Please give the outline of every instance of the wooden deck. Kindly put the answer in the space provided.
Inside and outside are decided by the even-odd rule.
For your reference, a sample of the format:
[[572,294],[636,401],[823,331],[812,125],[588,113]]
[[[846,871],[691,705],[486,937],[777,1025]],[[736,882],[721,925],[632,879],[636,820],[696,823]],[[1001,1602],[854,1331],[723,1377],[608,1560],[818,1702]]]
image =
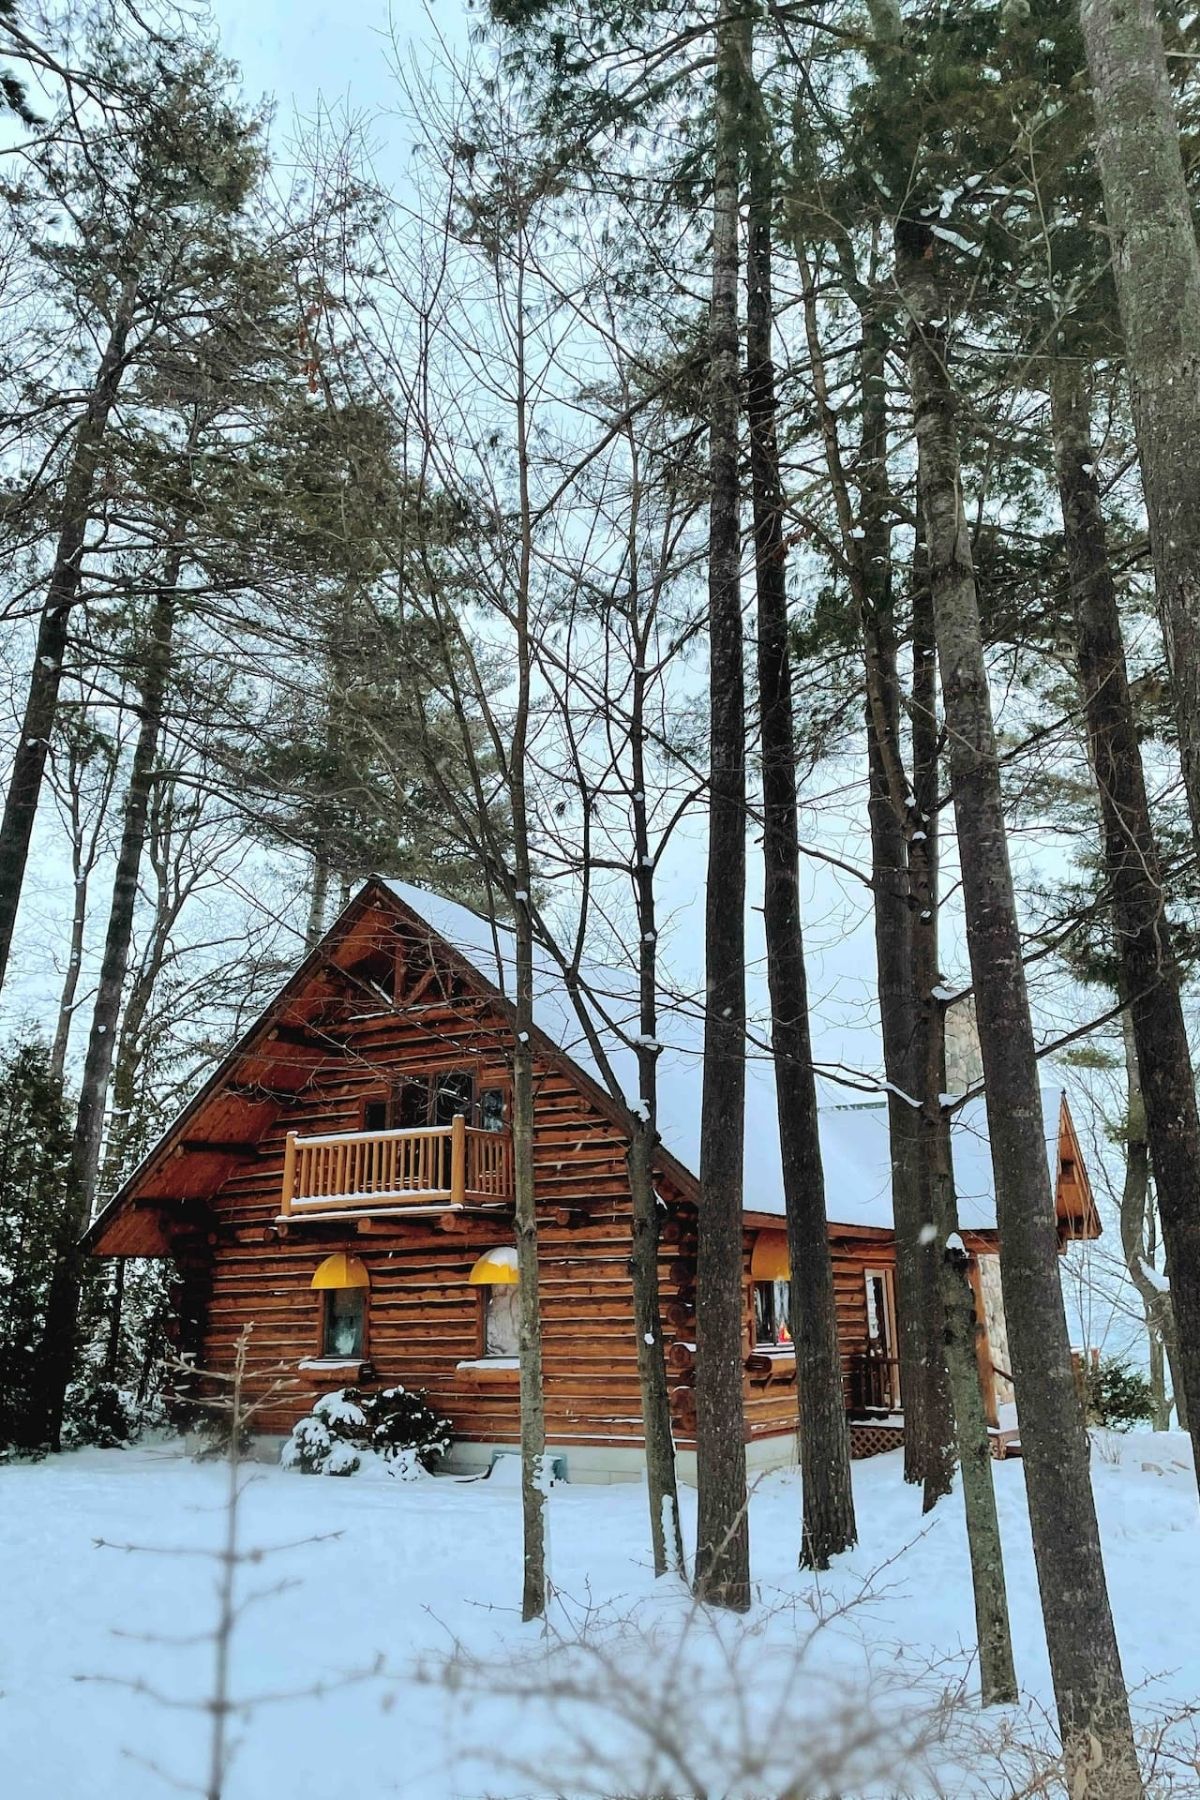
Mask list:
[[288,1132],[285,1146],[279,1223],[322,1218],[342,1219],[402,1211],[494,1207],[509,1204],[513,1196],[512,1151],[510,1133],[470,1127],[460,1115],[447,1126],[330,1133],[311,1137]]

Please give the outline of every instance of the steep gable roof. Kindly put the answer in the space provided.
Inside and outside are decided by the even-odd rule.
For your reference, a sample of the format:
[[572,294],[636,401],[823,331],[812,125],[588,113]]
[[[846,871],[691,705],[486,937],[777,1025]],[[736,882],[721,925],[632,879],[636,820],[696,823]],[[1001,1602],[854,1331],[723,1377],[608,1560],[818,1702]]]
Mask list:
[[[831,1224],[890,1230],[892,1226],[890,1143],[887,1100],[883,1094],[860,1094],[826,1080],[818,1083],[827,1211]],[[703,1014],[698,999],[663,996],[657,1033],[660,1050],[657,1067],[658,1128],[664,1145],[688,1170],[699,1170]],[[386,882],[387,889],[439,939],[451,945],[503,993],[513,991],[513,936],[510,926],[403,883]],[[767,1050],[751,1046],[747,1060],[744,1203],[748,1212],[784,1216],[773,1067]],[[632,967],[588,965],[581,969],[581,987],[595,1031],[631,1102],[637,1099],[637,1065],[633,1045],[638,1033],[638,991]],[[952,1144],[961,1223],[967,1230],[992,1230],[997,1224],[985,1104],[978,1095],[965,1102],[952,1117]],[[543,948],[535,949],[534,1014],[540,1029],[579,1066],[599,1080],[594,1053],[555,959]],[[1048,1080],[1041,1089],[1044,1137],[1051,1178],[1057,1189],[1066,1100],[1061,1084]],[[1093,1235],[1079,1219],[1079,1235]]]
[[[298,1089],[337,1039],[313,1021],[340,983],[355,981],[351,954],[355,931],[380,906],[473,986],[508,1006],[513,989],[513,932],[507,924],[406,884],[375,878],[368,882],[159,1140],[92,1225],[86,1241],[110,1253],[134,1252],[122,1233],[122,1210],[131,1199],[183,1202],[210,1194],[241,1155],[252,1148],[277,1111],[280,1092]],[[630,1115],[609,1095],[599,1060],[606,1057],[630,1104],[637,1103],[637,991],[633,971],[617,964],[580,969],[588,1029],[581,1020],[558,963],[544,947],[535,950],[534,1009],[540,1049],[567,1066],[596,1106],[627,1129]],[[892,1226],[890,1147],[886,1098],[821,1083],[820,1123],[828,1216],[834,1228],[890,1230]],[[687,1190],[696,1188],[704,1018],[698,1001],[685,995],[663,999],[658,1034],[658,1122],[665,1166]],[[783,1218],[773,1069],[767,1050],[752,1047],[747,1062],[744,1204],[751,1214]],[[983,1099],[973,1097],[954,1115],[952,1138],[962,1226],[971,1231],[994,1229],[996,1215]],[[1061,1087],[1049,1083],[1041,1090],[1047,1155],[1062,1210],[1060,1147],[1070,1123]],[[1089,1218],[1072,1221],[1077,1235],[1095,1235],[1094,1207]]]

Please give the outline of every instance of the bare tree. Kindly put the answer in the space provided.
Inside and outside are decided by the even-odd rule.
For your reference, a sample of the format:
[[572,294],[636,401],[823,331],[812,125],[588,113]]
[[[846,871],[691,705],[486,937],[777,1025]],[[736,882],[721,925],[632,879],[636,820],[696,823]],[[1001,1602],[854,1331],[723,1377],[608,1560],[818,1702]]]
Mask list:
[[750,1605],[749,1542],[744,1445],[742,1342],[743,1173],[746,1009],[745,984],[746,759],[741,580],[738,279],[742,118],[751,82],[749,25],[735,0],[721,0],[716,29],[712,264],[708,383],[710,514],[709,571],[709,835],[705,925],[705,998],[697,1271],[697,1353],[696,1368],[698,1531],[695,1572],[697,1590],[713,1603],[742,1611]]

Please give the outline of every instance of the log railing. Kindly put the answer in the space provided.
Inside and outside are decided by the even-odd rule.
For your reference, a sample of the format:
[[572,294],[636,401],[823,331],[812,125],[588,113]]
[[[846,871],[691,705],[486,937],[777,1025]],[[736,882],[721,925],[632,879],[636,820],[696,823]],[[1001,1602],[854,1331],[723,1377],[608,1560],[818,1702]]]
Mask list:
[[303,1136],[289,1131],[285,1148],[280,1215],[284,1218],[316,1214],[388,1211],[412,1206],[451,1207],[511,1200],[513,1189],[511,1140],[508,1133],[471,1128],[460,1115],[447,1126]]

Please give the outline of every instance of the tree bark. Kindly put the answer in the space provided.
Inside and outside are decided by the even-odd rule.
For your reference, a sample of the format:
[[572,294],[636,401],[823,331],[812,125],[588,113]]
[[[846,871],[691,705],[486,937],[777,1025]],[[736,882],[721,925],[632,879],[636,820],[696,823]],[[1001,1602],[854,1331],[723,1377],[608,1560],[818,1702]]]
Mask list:
[[772,182],[764,154],[756,147],[750,178],[750,214],[747,259],[747,407],[756,553],[757,649],[763,800],[764,921],[772,1027],[772,1045],[790,1269],[790,1327],[795,1347],[803,1505],[802,1566],[822,1569],[857,1540],[833,1272],[826,1212],[800,904],[796,769],[784,541],[772,345]]
[[917,1009],[920,1157],[923,1214],[935,1227],[930,1249],[936,1258],[942,1351],[960,1463],[973,1592],[983,1704],[1008,1703],[1017,1699],[1002,1545],[995,1500],[991,1455],[976,1352],[980,1329],[966,1256],[946,1247],[957,1238],[959,1224],[953,1172],[949,1117],[939,1098],[945,1089],[945,1012],[939,991],[939,758],[936,704],[936,650],[932,598],[920,519],[914,564],[912,722],[913,803],[918,825],[909,846],[913,904],[913,988]]
[[[1169,1430],[1171,1402],[1166,1393],[1164,1359],[1170,1368],[1176,1408],[1182,1407],[1182,1387],[1178,1371],[1178,1352],[1171,1296],[1148,1278],[1147,1265],[1154,1268],[1155,1242],[1150,1193],[1150,1156],[1146,1117],[1129,1010],[1121,1016],[1127,1086],[1127,1105],[1124,1138],[1126,1163],[1120,1203],[1120,1235],[1128,1272],[1143,1304],[1148,1338],[1148,1353],[1156,1430]],[[1180,1410],[1180,1429],[1186,1429],[1186,1406]]]
[[864,329],[861,368],[863,427],[859,474],[861,530],[860,572],[869,776],[869,819],[880,1020],[888,1096],[900,1340],[900,1373],[905,1432],[905,1480],[922,1485],[924,1511],[951,1490],[954,1461],[954,1431],[945,1361],[942,1352],[941,1290],[936,1243],[924,1228],[931,1223],[921,1171],[921,1127],[914,1101],[920,1094],[922,1073],[913,938],[916,925],[907,839],[917,831],[903,786],[899,684],[891,586],[890,540],[886,516],[887,474],[886,338],[876,304],[859,307]]
[[310,951],[316,947],[324,933],[330,871],[327,859],[319,850],[313,853],[309,909],[305,932],[306,949]]
[[743,646],[740,584],[738,262],[740,110],[749,85],[748,28],[737,0],[721,0],[718,25],[708,397],[710,446],[709,609],[710,782],[705,940],[706,990],[701,1113],[700,1192],[698,1213],[696,1370],[698,1521],[695,1579],[698,1595],[713,1603],[744,1611],[751,1604],[743,1401],[743,1166],[746,1014],[744,941],[746,796]]
[[1159,609],[1172,679],[1182,764],[1194,838],[1200,847],[1200,458],[1200,260],[1161,31],[1154,0],[1081,0],[1080,15],[1093,89],[1097,149],[1127,361]]
[[654,1181],[654,1154],[657,1143],[657,1043],[658,1021],[657,936],[654,867],[650,850],[645,759],[645,712],[647,647],[636,615],[629,620],[637,651],[632,677],[630,736],[635,897],[638,935],[639,1025],[636,1053],[639,1077],[637,1125],[626,1152],[632,1203],[631,1275],[646,1462],[652,1551],[656,1575],[686,1572],[678,1499],[677,1476],[663,1336],[659,1279],[660,1216]]
[[509,792],[512,826],[515,992],[513,1083],[514,1218],[520,1290],[519,1356],[523,1557],[522,1620],[544,1616],[547,1600],[545,1504],[550,1483],[546,1444],[534,1151],[534,1091],[532,1034],[534,1022],[532,882],[526,784],[526,761],[533,657],[530,608],[533,549],[527,374],[525,357],[524,246],[522,226],[517,266],[515,305],[516,392],[515,396],[520,516],[520,550],[515,607],[517,698],[509,756]]
[[[1065,356],[1055,361],[1051,379],[1053,435],[1071,581],[1079,675],[1084,696],[1091,759],[1098,790],[1122,993],[1128,1002],[1171,1288],[1177,1363],[1200,1478],[1200,1119],[1165,889],[1149,808],[1091,443],[1089,405],[1080,363]],[[1135,1257],[1131,1272],[1140,1292],[1148,1285]]]
[[23,720],[15,750],[0,830],[0,989],[5,979],[51,733],[57,710],[71,612],[78,599],[82,576],[82,557],[96,479],[108,423],[124,371],[127,342],[132,323],[135,283],[132,274],[125,284],[85,411],[78,425],[59,518],[58,539],[38,631]]
[[897,278],[912,318],[909,370],[918,449],[920,498],[926,527],[971,967],[977,1006],[1001,1249],[1001,1274],[1019,1408],[1033,1546],[1069,1786],[1074,1795],[1125,1800],[1142,1792],[1121,1665],[1108,1598],[1090,1478],[1088,1441],[1074,1382],[1058,1264],[1059,1246],[1044,1141],[1037,1064],[1008,851],[1001,785],[969,532],[961,502],[955,397],[948,374],[944,300],[937,277],[934,236],[926,223],[909,217],[896,226]]
[[948,1489],[953,1463],[952,1425],[940,1341],[938,1271],[932,1243],[922,1241],[923,1212],[917,1110],[902,1097],[913,1096],[918,1079],[912,982],[910,893],[906,843],[916,824],[912,817],[899,733],[899,693],[890,583],[887,464],[886,343],[877,297],[848,269],[845,279],[861,315],[863,347],[860,363],[863,420],[859,459],[859,508],[856,520],[840,442],[838,418],[830,402],[817,315],[815,277],[799,230],[792,243],[803,282],[805,325],[825,452],[851,592],[862,634],[869,775],[869,817],[881,1033],[888,1084],[889,1144],[897,1254],[900,1381],[905,1418],[905,1479],[924,1484],[926,1509]]
[[173,627],[183,555],[182,541],[173,545],[151,615],[149,643],[141,683],[139,728],[124,807],[121,840],[115,867],[110,912],[78,1102],[71,1154],[71,1174],[48,1295],[39,1359],[40,1436],[57,1448],[63,1404],[73,1365],[84,1260],[78,1241],[92,1213],[103,1138],[103,1124],[133,932],[140,866],[146,838],[148,812],[172,657]]

